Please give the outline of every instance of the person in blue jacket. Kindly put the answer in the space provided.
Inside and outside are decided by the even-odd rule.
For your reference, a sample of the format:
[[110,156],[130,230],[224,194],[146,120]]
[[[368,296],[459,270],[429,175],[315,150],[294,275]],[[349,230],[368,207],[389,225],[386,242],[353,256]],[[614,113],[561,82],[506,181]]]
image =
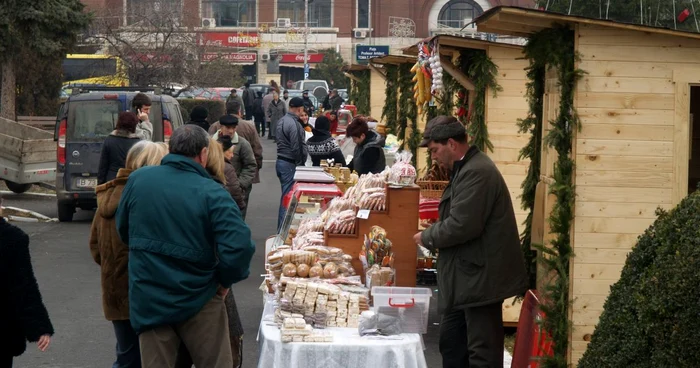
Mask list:
[[174,367],[181,342],[187,348],[196,367],[227,368],[232,367],[232,356],[224,298],[232,284],[248,278],[251,259],[255,249],[250,230],[242,219],[240,210],[229,194],[211,178],[205,169],[208,156],[209,136],[205,130],[195,125],[184,125],[174,131],[169,144],[169,154],[162,159],[161,166],[144,167],[131,174],[121,197],[116,216],[118,234],[129,247],[129,298],[131,323],[140,340],[142,367]]

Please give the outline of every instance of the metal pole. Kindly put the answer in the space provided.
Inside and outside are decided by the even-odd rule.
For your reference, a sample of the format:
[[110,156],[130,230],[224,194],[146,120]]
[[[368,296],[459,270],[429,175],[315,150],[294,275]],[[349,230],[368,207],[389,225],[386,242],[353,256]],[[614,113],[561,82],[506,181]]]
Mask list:
[[308,20],[308,6],[309,0],[305,0],[305,18],[304,41],[304,80],[307,80],[309,77],[308,50],[308,35],[309,31]]
[[693,14],[697,31],[700,32],[700,26],[698,24],[696,13],[694,6],[694,1],[691,1],[691,5],[693,10]]
[[676,18],[677,17],[675,4],[675,0],[673,0],[673,17],[674,25],[674,29],[677,29]]
[[369,41],[368,39],[370,46],[372,43],[372,29],[373,25],[372,18],[372,1],[370,0],[368,0],[368,16],[369,36]]
[[607,1],[606,10],[606,18],[607,20],[609,16],[609,12],[610,0]]

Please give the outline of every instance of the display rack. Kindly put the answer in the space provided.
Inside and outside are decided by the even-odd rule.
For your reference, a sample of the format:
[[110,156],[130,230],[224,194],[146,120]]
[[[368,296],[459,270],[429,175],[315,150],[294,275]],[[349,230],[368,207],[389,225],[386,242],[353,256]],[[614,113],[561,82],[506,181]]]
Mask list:
[[340,248],[344,252],[353,256],[352,264],[356,272],[364,277],[363,267],[359,259],[359,255],[364,239],[364,235],[369,233],[372,226],[380,226],[386,230],[388,239],[392,241],[392,250],[395,256],[394,267],[396,271],[396,286],[416,287],[417,246],[412,237],[418,232],[418,212],[420,188],[418,186],[398,187],[387,185],[386,211],[371,211],[368,219],[356,219],[355,234],[332,234],[324,231],[325,240],[328,246]]

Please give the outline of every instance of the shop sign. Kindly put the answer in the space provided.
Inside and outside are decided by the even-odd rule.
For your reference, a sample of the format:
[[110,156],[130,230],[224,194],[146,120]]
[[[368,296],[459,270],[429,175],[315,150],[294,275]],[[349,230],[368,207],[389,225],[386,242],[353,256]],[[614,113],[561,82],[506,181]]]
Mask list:
[[356,60],[359,62],[368,62],[372,58],[385,56],[390,54],[390,46],[363,45],[356,45]]
[[[304,63],[304,54],[303,53],[299,54],[281,54],[280,63]],[[310,53],[307,60],[308,63],[319,63],[323,61],[324,55],[325,54],[317,53],[312,54]]]
[[210,52],[202,54],[202,61],[211,61],[220,59],[228,61],[233,63],[242,62],[255,62],[257,59],[257,53],[218,53]]
[[256,47],[260,45],[260,40],[258,32],[202,32],[199,37],[199,45],[209,47]]

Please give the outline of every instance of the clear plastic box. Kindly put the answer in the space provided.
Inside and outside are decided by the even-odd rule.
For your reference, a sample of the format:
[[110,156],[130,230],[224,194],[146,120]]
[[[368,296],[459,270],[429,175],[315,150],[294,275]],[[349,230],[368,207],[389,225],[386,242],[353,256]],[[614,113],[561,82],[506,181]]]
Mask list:
[[402,317],[402,328],[404,333],[416,333],[423,334],[427,333],[428,322],[430,306],[430,300],[432,296],[432,290],[428,288],[396,287],[382,287],[376,286],[371,289],[373,300],[373,309],[375,313],[380,313],[396,315]]

